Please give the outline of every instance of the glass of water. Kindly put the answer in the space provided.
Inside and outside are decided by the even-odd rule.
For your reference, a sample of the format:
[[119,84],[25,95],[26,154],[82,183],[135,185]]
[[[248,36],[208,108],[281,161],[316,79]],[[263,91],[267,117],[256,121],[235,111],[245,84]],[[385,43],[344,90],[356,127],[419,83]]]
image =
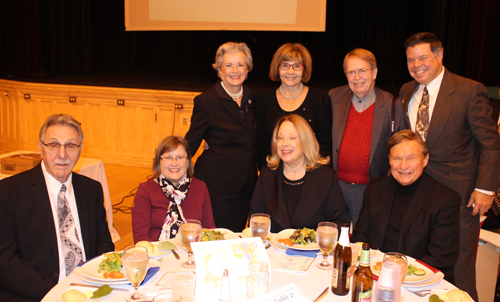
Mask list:
[[319,248],[322,253],[323,257],[323,261],[316,266],[321,269],[328,270],[332,269],[332,264],[328,263],[327,259],[329,254],[333,251],[336,245],[338,236],[338,229],[336,223],[326,222],[320,222],[316,230],[316,240],[318,244]]
[[246,287],[246,295],[249,300],[254,300],[259,298],[263,296],[269,292],[270,280],[268,269],[268,263],[260,261],[256,262],[251,262],[249,265],[249,275],[247,276]]
[[260,237],[264,243],[266,241],[270,231],[271,224],[271,220],[269,215],[268,214],[260,213],[255,213],[251,215],[249,224],[250,226],[250,230],[252,237]]

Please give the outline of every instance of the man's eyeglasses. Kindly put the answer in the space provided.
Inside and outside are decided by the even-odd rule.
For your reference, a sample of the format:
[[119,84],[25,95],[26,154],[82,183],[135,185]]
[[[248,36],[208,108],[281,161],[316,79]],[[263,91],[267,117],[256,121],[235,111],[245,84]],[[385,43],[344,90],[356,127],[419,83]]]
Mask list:
[[288,63],[281,63],[279,66],[282,71],[287,71],[291,68],[290,67],[294,69],[292,70],[299,71],[303,70],[304,66],[303,64],[295,63],[292,64]]
[[176,157],[166,156],[164,157],[160,157],[160,159],[169,163],[174,162],[172,161],[180,162],[184,162],[187,158],[187,156],[180,156]]
[[53,143],[47,143],[47,144],[42,142],[42,144],[46,146],[49,150],[50,151],[55,152],[59,150],[62,145],[66,150],[68,152],[73,152],[77,151],[81,144],[68,143],[63,145],[59,143],[51,142]]
[[358,72],[359,76],[364,76],[368,73],[366,72],[373,70],[371,69],[367,69],[363,68],[361,69],[355,70],[351,70],[347,72],[347,76],[350,77],[354,77]]

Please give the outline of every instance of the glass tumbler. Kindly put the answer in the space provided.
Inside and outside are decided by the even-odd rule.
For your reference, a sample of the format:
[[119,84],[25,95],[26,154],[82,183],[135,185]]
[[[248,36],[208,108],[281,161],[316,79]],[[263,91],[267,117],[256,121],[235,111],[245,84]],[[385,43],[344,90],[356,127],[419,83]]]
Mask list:
[[268,264],[265,262],[258,261],[260,262],[249,263],[249,275],[247,276],[246,287],[246,295],[249,300],[254,300],[259,298],[270,292],[269,291],[270,283],[270,278],[268,270]]

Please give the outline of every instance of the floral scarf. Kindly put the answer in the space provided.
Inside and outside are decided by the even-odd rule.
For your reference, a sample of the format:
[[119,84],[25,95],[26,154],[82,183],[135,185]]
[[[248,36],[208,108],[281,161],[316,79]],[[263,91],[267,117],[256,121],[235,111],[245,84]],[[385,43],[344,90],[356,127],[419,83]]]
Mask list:
[[181,204],[186,197],[189,190],[190,182],[190,178],[187,173],[179,182],[177,185],[173,185],[172,182],[163,175],[157,178],[157,181],[170,202],[162,230],[158,239],[160,241],[174,238],[178,232],[181,224],[185,219],[182,211]]

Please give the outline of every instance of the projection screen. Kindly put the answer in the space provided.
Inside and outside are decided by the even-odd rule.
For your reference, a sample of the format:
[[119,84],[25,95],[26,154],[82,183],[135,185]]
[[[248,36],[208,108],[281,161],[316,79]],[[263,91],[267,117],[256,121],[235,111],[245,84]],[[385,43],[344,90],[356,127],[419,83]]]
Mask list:
[[125,0],[125,26],[127,31],[176,31],[199,30],[203,31],[216,30],[254,31],[305,31],[318,32],[325,31],[326,13],[326,0]]

